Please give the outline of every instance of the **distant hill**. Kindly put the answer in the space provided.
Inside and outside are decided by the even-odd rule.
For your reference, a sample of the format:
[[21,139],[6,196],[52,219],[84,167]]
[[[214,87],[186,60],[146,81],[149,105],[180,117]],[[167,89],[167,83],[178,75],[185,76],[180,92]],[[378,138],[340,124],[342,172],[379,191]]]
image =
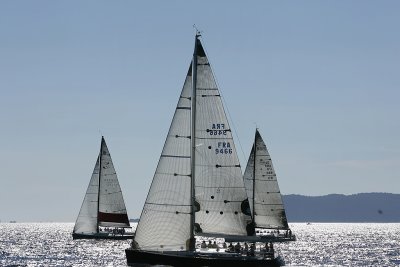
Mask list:
[[380,193],[361,193],[359,194],[349,195],[333,194],[322,196],[287,195],[283,196],[287,217],[289,222],[400,222],[400,194]]

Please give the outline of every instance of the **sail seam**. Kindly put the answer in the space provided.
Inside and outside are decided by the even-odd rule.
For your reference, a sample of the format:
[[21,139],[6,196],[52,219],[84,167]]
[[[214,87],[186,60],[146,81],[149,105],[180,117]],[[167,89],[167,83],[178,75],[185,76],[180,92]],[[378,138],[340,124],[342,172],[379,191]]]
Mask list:
[[146,202],[146,204],[156,205],[163,206],[180,206],[185,207],[189,207],[192,205],[182,205],[174,204],[158,203],[150,202]]
[[220,97],[219,93],[218,95],[200,95],[203,97]]
[[[196,185],[196,187],[207,188],[221,188],[221,186],[206,186]],[[233,188],[237,188],[242,189],[242,187],[238,186],[231,186],[233,187],[224,186],[224,188],[229,188],[229,189]]]
[[218,88],[197,88],[199,87],[195,88],[198,90],[211,91],[218,91]]
[[157,174],[161,174],[175,176],[192,176],[189,174],[184,174],[170,173],[156,172]]
[[161,155],[161,157],[165,157],[178,158],[190,158],[190,156],[186,156],[172,155]]

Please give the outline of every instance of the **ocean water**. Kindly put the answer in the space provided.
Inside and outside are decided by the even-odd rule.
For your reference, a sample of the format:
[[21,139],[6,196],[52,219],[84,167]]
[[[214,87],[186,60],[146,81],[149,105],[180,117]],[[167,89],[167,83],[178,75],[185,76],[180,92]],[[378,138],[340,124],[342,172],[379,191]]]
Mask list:
[[[309,225],[302,223],[294,223],[290,225],[297,237],[297,241],[283,244],[276,244],[275,249],[286,260],[286,266],[400,266],[400,224],[380,224],[360,223],[356,224],[332,223],[313,223]],[[73,223],[0,223],[0,266],[126,266],[124,251],[129,245],[130,241],[118,241],[106,240],[102,241],[90,240],[72,240],[71,234],[73,227]]]

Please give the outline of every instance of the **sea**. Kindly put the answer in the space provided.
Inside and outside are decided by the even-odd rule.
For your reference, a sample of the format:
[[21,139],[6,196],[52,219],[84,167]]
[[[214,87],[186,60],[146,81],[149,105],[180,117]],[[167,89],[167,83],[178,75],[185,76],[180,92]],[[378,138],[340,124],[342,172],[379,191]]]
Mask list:
[[[297,238],[296,242],[281,243],[274,246],[277,253],[283,257],[287,266],[400,266],[400,223],[291,223],[290,227]],[[74,223],[0,223],[0,266],[14,267],[21,266],[126,266],[124,250],[129,247],[131,241],[95,240],[73,240],[71,235]]]

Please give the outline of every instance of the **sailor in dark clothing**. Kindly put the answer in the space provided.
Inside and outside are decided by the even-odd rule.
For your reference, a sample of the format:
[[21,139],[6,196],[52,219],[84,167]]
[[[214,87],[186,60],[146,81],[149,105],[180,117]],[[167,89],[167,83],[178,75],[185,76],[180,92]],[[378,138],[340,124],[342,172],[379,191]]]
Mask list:
[[239,242],[235,245],[235,251],[236,253],[240,253],[241,249],[241,246]]
[[228,252],[234,252],[234,248],[232,243],[231,242],[228,248]]
[[250,247],[250,250],[249,255],[251,256],[255,256],[255,251],[256,247],[254,243],[252,243]]

